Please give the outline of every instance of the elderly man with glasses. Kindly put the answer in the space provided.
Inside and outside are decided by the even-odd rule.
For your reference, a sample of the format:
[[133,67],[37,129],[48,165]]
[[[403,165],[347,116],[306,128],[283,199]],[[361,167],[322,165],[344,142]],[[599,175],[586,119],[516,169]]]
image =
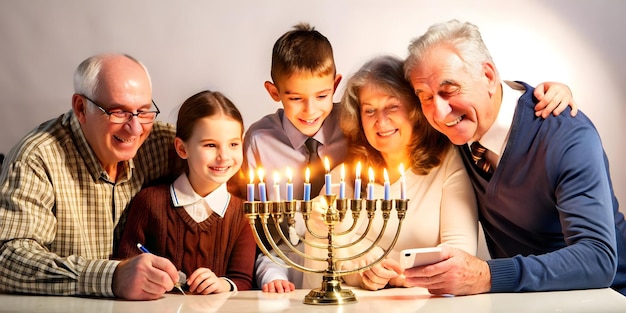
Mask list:
[[151,80],[146,68],[137,60],[127,55],[103,54],[88,58],[79,65],[74,76],[74,93],[70,111],[37,127],[18,143],[7,156],[0,177],[0,292],[13,293],[115,297],[130,299],[156,299],[173,287],[178,278],[177,270],[168,260],[147,253],[127,260],[109,260],[113,250],[115,228],[123,225],[123,213],[135,194],[144,186],[169,177],[175,177],[178,159],[173,149],[175,133],[173,125],[155,121],[159,111],[152,98]]

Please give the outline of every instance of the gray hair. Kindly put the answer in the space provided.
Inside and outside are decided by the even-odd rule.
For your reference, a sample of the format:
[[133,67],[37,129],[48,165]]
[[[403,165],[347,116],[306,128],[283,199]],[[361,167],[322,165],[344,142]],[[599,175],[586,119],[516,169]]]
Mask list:
[[408,168],[419,174],[426,174],[434,167],[439,165],[446,152],[451,145],[448,139],[430,125],[421,111],[421,106],[410,84],[403,78],[403,61],[395,56],[378,56],[367,62],[349,79],[344,93],[340,112],[341,116],[340,126],[349,142],[348,161],[364,161],[366,167],[382,168],[386,167],[382,154],[369,143],[364,133],[361,121],[361,106],[360,91],[365,85],[374,86],[387,94],[397,98],[407,105],[407,117],[413,126],[411,142],[408,147],[411,163]]
[[405,61],[404,68],[405,77],[409,79],[410,74],[423,60],[427,52],[434,47],[448,46],[453,48],[466,65],[466,69],[473,74],[480,73],[483,63],[487,61],[494,63],[477,26],[467,22],[461,22],[457,20],[452,20],[447,22],[432,25],[423,35],[413,40],[410,44],[408,48],[409,55]]
[[[74,92],[78,94],[84,95],[93,99],[98,90],[99,82],[99,75],[102,65],[104,59],[113,55],[111,54],[100,54],[88,58],[79,64],[76,70],[75,69],[73,80]],[[147,69],[144,64],[135,58],[127,54],[122,55],[126,57],[141,66],[147,75],[150,86],[152,85],[150,76]]]

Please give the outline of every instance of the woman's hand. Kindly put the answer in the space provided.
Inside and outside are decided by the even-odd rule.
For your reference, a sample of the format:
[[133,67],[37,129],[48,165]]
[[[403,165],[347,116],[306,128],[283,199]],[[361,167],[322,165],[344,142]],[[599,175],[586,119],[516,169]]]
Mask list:
[[571,116],[576,116],[578,109],[578,107],[568,86],[564,84],[556,82],[545,82],[540,84],[535,88],[534,95],[539,101],[535,107],[535,115],[545,118],[552,114],[556,116],[563,112],[567,106],[571,106]]
[[380,263],[369,269],[361,273],[361,288],[372,290],[377,290],[385,288],[389,284],[403,282],[403,280],[397,280],[404,271],[397,261],[390,259],[385,259]]

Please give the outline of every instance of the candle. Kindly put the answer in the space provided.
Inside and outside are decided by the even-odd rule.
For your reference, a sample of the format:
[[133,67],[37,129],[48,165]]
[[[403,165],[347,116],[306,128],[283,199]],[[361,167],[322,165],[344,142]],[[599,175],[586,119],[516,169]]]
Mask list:
[[369,181],[367,187],[367,200],[374,200],[374,194],[373,196],[374,190],[374,172],[372,168],[370,166],[368,171],[369,177]]
[[280,202],[280,193],[279,176],[278,172],[274,171],[273,174],[274,182],[273,189],[274,195],[274,199],[276,202]]
[[330,172],[330,166],[329,162],[328,157],[325,157],[324,160],[324,164],[326,172],[325,177],[325,187],[326,195],[330,195],[332,192],[332,178]]
[[405,173],[403,164],[400,164],[399,169],[401,177],[400,178],[400,198],[401,200],[405,200],[406,198],[406,192],[405,177]]
[[339,199],[344,199],[345,197],[345,167],[343,163],[341,165],[340,179],[339,190]]
[[360,199],[361,181],[360,175],[361,171],[361,164],[362,163],[358,162],[356,168],[356,175],[354,187],[354,199],[358,200]]
[[310,201],[311,188],[310,179],[310,169],[311,168],[307,167],[305,173],[304,192],[304,201]]
[[262,168],[259,168],[258,170],[259,182],[258,186],[259,192],[260,201],[265,202],[267,201],[267,197],[265,184],[263,180],[264,178],[264,172]]
[[383,173],[384,179],[384,200],[389,200],[390,198],[390,189],[389,176],[386,168],[385,168]]
[[293,191],[292,174],[291,170],[288,166],[286,170],[286,175],[288,180],[286,186],[287,201],[292,201],[293,199]]
[[249,174],[250,182],[251,183],[247,184],[247,201],[251,202],[254,201],[254,170],[252,169],[250,169]]

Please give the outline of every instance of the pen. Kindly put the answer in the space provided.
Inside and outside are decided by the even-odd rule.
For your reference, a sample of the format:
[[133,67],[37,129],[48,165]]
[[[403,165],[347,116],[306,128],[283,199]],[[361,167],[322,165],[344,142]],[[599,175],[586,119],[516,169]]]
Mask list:
[[151,252],[147,250],[142,244],[138,243],[137,246],[141,252],[145,253],[149,253]]
[[[137,243],[137,246],[139,250],[143,253],[152,253],[140,243]],[[176,282],[174,286],[184,295],[186,295],[185,294],[181,286],[181,284],[180,282]],[[179,279],[182,273],[180,271],[179,274]]]

